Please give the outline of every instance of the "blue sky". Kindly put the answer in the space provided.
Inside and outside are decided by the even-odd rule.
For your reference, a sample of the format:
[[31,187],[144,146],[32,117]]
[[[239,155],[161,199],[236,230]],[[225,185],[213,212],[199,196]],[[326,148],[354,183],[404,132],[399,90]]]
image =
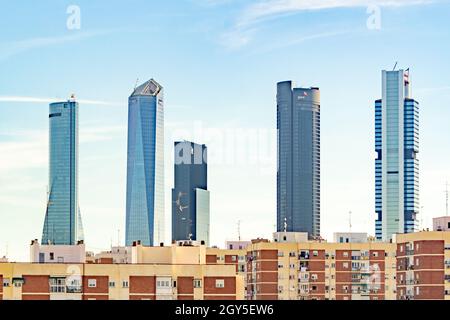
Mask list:
[[[7,252],[13,260],[28,260],[28,242],[35,237],[40,239],[44,217],[48,167],[48,101],[64,99],[74,92],[80,101],[80,203],[88,248],[97,252],[124,239],[127,99],[137,81],[142,82],[153,77],[165,87],[166,155],[166,225],[170,226],[171,205],[170,190],[173,185],[172,150],[173,140],[184,138],[207,144],[209,149],[209,188],[211,192],[211,242],[222,247],[225,240],[237,238],[237,221],[241,220],[242,238],[269,237],[274,228],[276,212],[276,81],[293,80],[300,86],[319,86],[322,94],[322,235],[331,240],[333,231],[348,231],[348,210],[352,211],[352,230],[374,233],[374,100],[381,96],[381,69],[392,69],[397,60],[402,68],[411,68],[413,95],[421,104],[421,198],[423,227],[431,226],[431,217],[445,214],[445,181],[450,179],[450,62],[450,2],[442,0],[334,0],[261,0],[99,1],[0,1],[0,256]],[[81,11],[80,29],[67,29],[67,7],[77,5]],[[375,3],[381,15],[381,29],[367,28],[368,7]]]

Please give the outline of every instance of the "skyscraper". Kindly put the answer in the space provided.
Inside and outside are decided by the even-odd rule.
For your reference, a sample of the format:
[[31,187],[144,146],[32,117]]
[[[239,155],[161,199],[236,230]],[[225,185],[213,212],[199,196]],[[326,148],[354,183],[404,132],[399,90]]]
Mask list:
[[382,71],[382,99],[375,102],[375,148],[377,155],[375,162],[375,204],[377,216],[376,225],[376,236],[378,240],[389,241],[394,233],[408,233],[416,231],[418,227],[417,215],[419,211],[419,161],[417,156],[419,151],[419,103],[410,97],[410,81],[409,70],[387,71]]
[[277,83],[277,113],[278,147],[277,198],[277,231],[302,232],[307,232],[311,238],[320,236],[320,93],[319,88],[294,88],[291,81]]
[[79,241],[84,239],[80,210],[78,200],[78,104],[73,97],[69,100],[65,102],[52,103],[49,107],[49,167],[48,200],[43,230],[42,240],[42,244],[66,245],[74,245]]
[[136,88],[129,98],[128,123],[127,183],[126,206],[126,245],[131,245],[133,241],[140,240],[143,245],[151,245],[164,241],[164,112],[163,89],[155,80],[151,79]]
[[205,245],[209,245],[210,207],[209,191],[207,189],[207,149],[205,145],[201,145],[186,141],[181,142],[175,142],[175,161],[174,165],[175,181],[175,185],[172,191],[172,240],[190,240],[205,241]]

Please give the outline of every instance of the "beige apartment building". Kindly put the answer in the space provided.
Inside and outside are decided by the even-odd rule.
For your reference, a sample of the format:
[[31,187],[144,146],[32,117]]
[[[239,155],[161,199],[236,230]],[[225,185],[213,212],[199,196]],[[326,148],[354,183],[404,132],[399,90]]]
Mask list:
[[235,265],[221,264],[206,264],[206,246],[181,246],[175,245],[168,247],[144,247],[136,243],[132,248],[133,264],[113,264],[109,261],[97,263],[0,263],[0,295],[0,299],[9,300],[138,300],[171,300],[175,299],[202,300],[244,300],[244,277],[237,274]]
[[[208,248],[204,245],[190,241],[177,243],[170,246],[146,247],[137,242],[125,251],[118,250],[116,259],[109,253],[77,263],[66,262],[79,255],[84,246],[74,246],[74,253],[64,247],[38,246],[34,241],[31,247],[32,257],[40,263],[0,263],[0,299],[48,299],[52,300],[69,299],[93,299],[126,300],[148,299],[251,300],[450,300],[450,232],[439,231],[425,232],[395,235],[392,243],[375,242],[370,238],[359,237],[357,242],[346,241],[335,243],[320,241],[309,241],[304,234],[274,233],[274,240],[257,239],[244,246],[232,246],[233,249]],[[124,256],[128,263],[121,263]]]

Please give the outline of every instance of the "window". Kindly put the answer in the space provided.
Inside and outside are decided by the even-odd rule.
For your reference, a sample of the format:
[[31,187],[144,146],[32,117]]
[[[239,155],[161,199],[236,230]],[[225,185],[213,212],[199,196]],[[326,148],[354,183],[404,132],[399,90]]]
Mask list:
[[58,257],[57,259],[57,263],[64,263],[64,257]]
[[66,288],[66,279],[64,278],[50,278],[50,292],[53,293],[64,293]]
[[170,287],[170,281],[166,280],[158,280],[157,283],[157,287],[161,288],[163,287],[167,288]]
[[50,252],[49,257],[50,255],[50,260],[54,260],[54,253],[52,252]]
[[97,287],[97,284],[96,279],[88,279],[88,286],[89,288],[93,288]]
[[318,279],[318,275],[316,274],[312,274],[311,276],[311,280],[317,280]]
[[400,245],[400,252],[403,252],[403,245]]
[[10,285],[10,279],[6,278],[4,278],[3,281],[3,287],[9,287]]
[[343,268],[347,269],[349,265],[347,264],[349,263],[345,262],[343,264]]
[[416,259],[416,266],[419,266],[419,259]]
[[416,295],[419,295],[420,293],[420,287],[416,287]]
[[343,257],[348,257],[348,252],[343,252]]
[[313,285],[311,288],[312,291],[316,291],[317,290],[317,286]]
[[316,257],[318,256],[318,251],[314,250],[316,251],[313,251],[313,256]]
[[125,280],[123,281],[122,282],[122,287],[124,288],[128,288],[129,286],[129,282]]
[[111,288],[115,288],[115,282],[113,281],[109,281],[109,287]]
[[373,257],[378,257],[378,252],[373,252]]
[[202,286],[202,280],[198,279],[194,279],[193,282],[193,287],[196,288],[201,288]]
[[235,255],[233,255],[232,257],[231,255],[231,259],[233,262],[237,261],[237,259]]
[[215,287],[218,288],[224,288],[225,286],[224,280],[222,279],[217,279],[215,282]]

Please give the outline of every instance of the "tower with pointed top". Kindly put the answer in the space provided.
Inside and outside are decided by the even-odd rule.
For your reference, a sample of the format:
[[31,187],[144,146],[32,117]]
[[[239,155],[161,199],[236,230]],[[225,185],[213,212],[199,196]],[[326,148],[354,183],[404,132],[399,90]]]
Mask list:
[[143,245],[151,246],[164,241],[164,106],[163,87],[152,79],[135,88],[129,99],[128,120],[127,180],[126,195],[126,245],[130,245],[135,241],[140,240]]
[[79,241],[84,239],[82,223],[78,199],[78,104],[73,96],[68,101],[49,104],[49,182],[48,199],[41,243],[44,245],[50,244],[59,245],[75,245]]

